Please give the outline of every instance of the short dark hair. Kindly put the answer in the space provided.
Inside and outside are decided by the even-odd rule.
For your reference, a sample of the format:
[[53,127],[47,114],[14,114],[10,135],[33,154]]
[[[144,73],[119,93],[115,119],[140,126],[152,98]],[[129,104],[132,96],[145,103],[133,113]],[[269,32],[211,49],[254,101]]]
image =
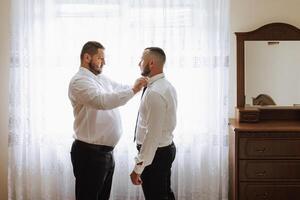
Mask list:
[[148,50],[155,55],[158,56],[162,63],[164,66],[164,64],[166,60],[166,56],[164,51],[162,51],[164,50],[158,47],[148,47],[144,49],[147,50]]
[[105,49],[103,45],[98,42],[94,41],[87,41],[89,42],[85,43],[82,49],[80,56],[81,60],[83,59],[85,53],[87,53],[92,56],[96,54],[97,53],[99,48],[101,49]]

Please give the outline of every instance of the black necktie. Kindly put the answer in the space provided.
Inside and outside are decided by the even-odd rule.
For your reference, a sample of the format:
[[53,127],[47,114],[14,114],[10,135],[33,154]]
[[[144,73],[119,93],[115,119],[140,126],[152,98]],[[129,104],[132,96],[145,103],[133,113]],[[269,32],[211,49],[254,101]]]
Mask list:
[[[135,126],[134,137],[134,143],[136,139],[136,137],[137,125],[139,116],[139,112],[138,112]],[[141,100],[143,96],[147,88],[148,87],[144,87],[142,93],[141,98]]]

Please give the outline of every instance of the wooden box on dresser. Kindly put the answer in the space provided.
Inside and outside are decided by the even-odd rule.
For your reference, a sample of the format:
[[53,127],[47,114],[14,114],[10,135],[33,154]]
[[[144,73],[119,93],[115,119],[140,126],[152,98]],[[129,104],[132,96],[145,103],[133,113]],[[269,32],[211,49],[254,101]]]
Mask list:
[[229,125],[229,171],[230,175],[229,200],[296,200],[300,199],[300,120],[270,120],[260,121],[256,123],[242,123],[232,118]]

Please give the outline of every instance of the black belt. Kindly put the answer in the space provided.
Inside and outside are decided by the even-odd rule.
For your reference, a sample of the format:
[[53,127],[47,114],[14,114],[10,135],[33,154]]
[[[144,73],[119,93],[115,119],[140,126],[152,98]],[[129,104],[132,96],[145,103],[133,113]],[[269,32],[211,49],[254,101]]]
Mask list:
[[81,147],[91,149],[98,151],[109,152],[113,151],[114,147],[103,145],[92,144],[84,142],[79,140],[75,140],[74,143],[75,144]]
[[[166,149],[172,146],[174,146],[174,142],[173,141],[170,145],[162,147],[158,147],[157,150],[158,151]],[[139,152],[142,146],[142,144],[137,144],[136,147]]]

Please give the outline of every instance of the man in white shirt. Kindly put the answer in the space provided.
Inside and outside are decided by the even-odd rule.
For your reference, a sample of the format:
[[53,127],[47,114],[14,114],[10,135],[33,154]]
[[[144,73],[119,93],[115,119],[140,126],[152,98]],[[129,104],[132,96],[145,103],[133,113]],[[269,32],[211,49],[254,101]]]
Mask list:
[[137,148],[139,152],[135,159],[137,160],[135,166],[130,176],[133,184],[137,185],[142,184],[144,195],[146,200],[174,200],[175,198],[170,186],[171,167],[176,155],[176,148],[173,142],[173,131],[176,125],[177,94],[174,87],[167,81],[163,72],[163,68],[166,58],[164,51],[160,48],[156,47],[149,47],[144,50],[141,60],[139,64],[143,76],[149,77],[147,88],[144,92],[141,101],[135,134],[136,134],[136,138]]
[[75,194],[76,192],[76,200],[108,200],[110,195],[114,166],[113,149],[117,143],[121,135],[121,122],[119,112],[117,107],[124,105],[130,99],[148,82],[144,77],[137,79],[133,87],[121,85],[113,81],[101,74],[105,62],[104,55],[104,47],[99,43],[94,41],[90,41],[83,46],[80,57],[81,59],[81,66],[79,70],[74,76],[70,82],[69,87],[69,98],[73,106],[74,120],[74,140],[71,150],[71,157],[74,175],[76,179]]

